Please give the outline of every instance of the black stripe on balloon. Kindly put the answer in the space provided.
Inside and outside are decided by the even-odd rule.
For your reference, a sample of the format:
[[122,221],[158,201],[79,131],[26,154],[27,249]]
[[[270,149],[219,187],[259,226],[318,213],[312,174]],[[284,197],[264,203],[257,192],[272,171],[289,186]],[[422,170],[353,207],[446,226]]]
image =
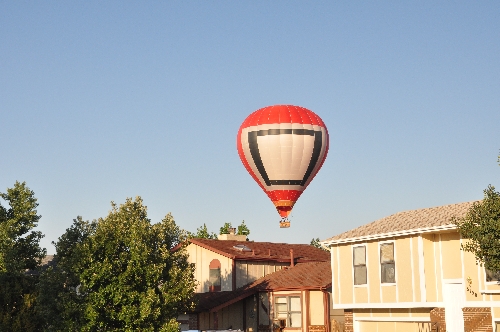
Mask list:
[[322,133],[317,131],[315,131],[315,135],[313,151],[311,158],[311,160],[308,166],[308,168],[300,185],[304,186],[312,172],[314,168],[315,167],[320,155],[322,146]]
[[[267,186],[276,185],[297,185],[304,186],[315,167],[320,155],[322,146],[322,131],[317,131],[305,129],[270,129],[268,130],[261,130],[248,132],[248,139],[250,152],[255,165],[261,176]],[[314,143],[312,155],[307,169],[302,180],[270,180],[264,167],[258,146],[257,136],[278,135],[289,134],[314,136]]]
[[273,185],[302,185],[302,181],[304,180],[270,180],[270,183]]
[[316,135],[314,130],[302,129],[270,129],[268,130],[258,130],[257,132],[257,136],[277,135],[286,134],[305,135],[312,136]]
[[248,137],[249,147],[251,155],[256,167],[267,186],[271,186],[271,183],[268,176],[263,164],[260,154],[257,141],[258,131],[248,132]]

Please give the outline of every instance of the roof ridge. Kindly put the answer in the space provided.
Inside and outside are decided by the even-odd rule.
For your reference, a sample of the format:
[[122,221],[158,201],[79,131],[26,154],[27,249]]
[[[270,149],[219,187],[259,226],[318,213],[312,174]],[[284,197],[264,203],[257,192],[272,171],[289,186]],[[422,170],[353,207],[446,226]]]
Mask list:
[[338,241],[346,242],[346,240],[353,240],[351,242],[357,239],[361,240],[366,237],[380,235],[380,237],[389,236],[395,236],[404,235],[406,231],[415,230],[423,230],[436,231],[444,226],[451,224],[451,218],[464,216],[471,206],[480,200],[471,201],[417,209],[401,211],[357,227],[339,234],[323,241],[324,245],[333,244]]
[[[295,260],[303,262],[308,261],[330,261],[329,253],[323,250],[314,247],[309,244],[293,244],[285,243],[263,242],[240,241],[232,240],[198,239],[191,239],[191,243],[229,258],[236,260],[269,261],[285,262],[290,260],[291,255],[290,251],[293,250],[293,256]],[[251,250],[237,250],[233,248],[237,245],[244,245]]]

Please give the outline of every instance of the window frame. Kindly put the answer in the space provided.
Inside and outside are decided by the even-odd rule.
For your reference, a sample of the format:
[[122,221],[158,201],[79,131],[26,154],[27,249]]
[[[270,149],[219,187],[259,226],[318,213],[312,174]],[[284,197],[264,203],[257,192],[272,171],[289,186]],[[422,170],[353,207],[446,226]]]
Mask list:
[[[390,240],[386,241],[383,241],[379,242],[378,246],[379,264],[379,272],[380,284],[383,286],[393,286],[397,284],[397,280],[396,257],[396,251],[395,240]],[[382,279],[382,273],[383,269],[382,266],[388,264],[393,264],[394,266],[394,282],[384,282]],[[389,245],[387,244],[392,244],[393,248],[393,262],[391,263],[382,263],[382,255],[381,251],[383,245]]]
[[487,280],[487,271],[490,271],[486,269],[483,265],[484,277],[485,284],[490,285],[500,285],[500,271],[496,272],[499,273],[499,277],[498,280],[494,280],[490,281]]
[[[220,292],[221,290],[222,283],[221,272],[221,264],[219,260],[217,259],[212,259],[209,265],[209,275],[208,284],[209,292]],[[212,271],[217,271],[218,273],[218,285],[213,285],[215,284],[211,281],[212,275],[211,277]]]
[[[273,295],[273,300],[274,308],[273,306],[274,316],[274,321],[278,321],[279,313],[278,309],[277,302],[278,298],[285,298],[286,300],[287,311],[286,312],[286,325],[285,327],[287,330],[292,329],[302,330],[303,326],[303,304],[302,297],[300,293],[295,293],[291,294],[287,294]],[[291,318],[291,313],[300,313],[300,326],[290,326]],[[291,311],[291,303],[290,298],[298,298],[299,300],[300,311]]]
[[[351,246],[352,256],[352,275],[353,283],[354,287],[367,287],[368,283],[368,270],[367,249],[367,245],[366,243],[362,243],[360,244],[356,244]],[[359,265],[355,265],[355,248],[360,248],[358,247],[363,247],[364,249],[364,264]],[[356,284],[356,267],[362,267],[364,266],[365,268],[365,283],[360,284]]]

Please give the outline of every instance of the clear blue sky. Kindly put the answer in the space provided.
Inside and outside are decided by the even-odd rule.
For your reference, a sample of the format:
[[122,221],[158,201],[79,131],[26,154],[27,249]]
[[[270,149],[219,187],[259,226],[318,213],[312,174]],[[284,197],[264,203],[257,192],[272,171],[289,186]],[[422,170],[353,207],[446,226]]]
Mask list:
[[[40,229],[46,236],[41,244],[53,253],[52,241],[57,240],[78,214],[89,220],[107,215],[111,200],[121,204],[128,197],[142,196],[154,223],[171,211],[180,227],[193,231],[204,223],[214,232],[226,221],[236,225],[245,219],[253,240],[308,243],[313,237],[323,239],[399,211],[480,199],[488,183],[500,187],[500,168],[496,161],[500,145],[500,1],[425,2],[241,1],[69,1],[2,1],[0,7],[0,192],[18,181],[26,181],[39,199]],[[279,217],[271,202],[244,169],[236,151],[236,134],[241,123],[252,111],[272,104],[295,104],[311,109],[322,117],[330,131],[330,151],[324,166],[293,209],[290,229],[278,229]]]

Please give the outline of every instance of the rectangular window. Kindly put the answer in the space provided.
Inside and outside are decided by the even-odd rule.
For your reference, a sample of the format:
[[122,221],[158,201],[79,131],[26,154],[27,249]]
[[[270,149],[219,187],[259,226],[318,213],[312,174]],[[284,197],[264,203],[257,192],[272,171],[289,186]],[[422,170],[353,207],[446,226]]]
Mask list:
[[297,328],[301,328],[301,303],[300,296],[280,296],[275,298],[275,313],[276,319],[285,321],[285,327]]
[[496,272],[489,270],[485,268],[486,280],[488,282],[496,282],[500,281],[500,271],[496,271]]
[[395,272],[394,249],[394,243],[384,243],[380,245],[380,253],[381,275],[381,283],[395,283]]
[[367,279],[366,258],[366,246],[357,246],[353,248],[353,258],[354,280],[354,285],[363,285],[367,283]]

